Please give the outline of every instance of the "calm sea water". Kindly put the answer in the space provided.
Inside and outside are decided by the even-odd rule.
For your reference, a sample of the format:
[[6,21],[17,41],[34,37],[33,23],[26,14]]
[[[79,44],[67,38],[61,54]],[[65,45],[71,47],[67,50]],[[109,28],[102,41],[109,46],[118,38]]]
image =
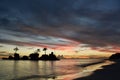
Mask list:
[[83,76],[91,74],[91,73],[88,72],[92,72],[92,68],[93,69],[97,66],[87,67],[81,67],[81,65],[92,63],[94,63],[100,61],[99,59],[62,59],[64,60],[56,61],[12,61],[4,60],[0,60],[0,80],[72,80],[73,78],[78,76],[79,74],[79,77],[83,77]]

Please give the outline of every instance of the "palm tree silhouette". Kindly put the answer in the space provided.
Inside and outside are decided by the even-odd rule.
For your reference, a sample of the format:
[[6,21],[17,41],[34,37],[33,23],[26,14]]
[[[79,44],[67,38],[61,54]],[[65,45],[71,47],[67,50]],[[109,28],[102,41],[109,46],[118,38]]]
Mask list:
[[37,49],[36,51],[37,53],[40,52],[40,49]]
[[44,50],[46,55],[46,52],[47,48],[43,48],[43,52]]
[[16,48],[18,47],[14,48],[15,53],[20,49]]

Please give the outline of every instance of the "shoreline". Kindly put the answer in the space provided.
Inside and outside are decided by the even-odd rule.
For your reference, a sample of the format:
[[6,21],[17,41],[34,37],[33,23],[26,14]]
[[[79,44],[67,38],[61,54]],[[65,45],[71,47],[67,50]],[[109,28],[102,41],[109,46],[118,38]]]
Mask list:
[[98,69],[93,72],[94,73],[88,76],[75,78],[72,80],[120,80],[120,75],[119,77],[120,71],[120,62],[113,62],[112,64],[108,65],[104,65],[100,66],[102,67],[102,69]]
[[[103,60],[98,62],[92,63],[81,65],[75,65],[82,68],[81,70],[83,70],[77,73],[69,74],[62,76],[58,76],[62,78],[57,80],[81,80],[82,77],[86,77],[91,75],[94,71],[101,69],[102,69],[102,66],[109,65],[111,64],[111,62],[109,63],[105,61],[107,60]],[[94,67],[94,68],[93,69],[93,67]],[[83,78],[83,80],[84,80],[84,79]],[[93,80],[94,80],[94,79],[93,78]]]

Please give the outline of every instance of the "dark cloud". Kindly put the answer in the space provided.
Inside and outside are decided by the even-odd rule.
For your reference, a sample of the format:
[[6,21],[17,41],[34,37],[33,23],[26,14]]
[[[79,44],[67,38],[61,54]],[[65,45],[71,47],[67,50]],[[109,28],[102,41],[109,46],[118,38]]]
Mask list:
[[[36,42],[40,41],[40,45],[41,44],[55,45],[57,44],[61,45],[70,43],[75,44],[68,40],[70,40],[82,43],[89,44],[92,46],[98,46],[115,45],[119,46],[120,42],[120,36],[119,38],[120,32],[120,26],[119,28],[120,22],[119,24],[120,18],[120,4],[119,6],[120,1],[118,0],[58,0],[18,0],[20,1],[12,0],[0,0],[0,30],[4,30],[9,32],[1,32],[0,39],[1,44],[4,41],[4,43],[11,43],[7,38],[7,37],[11,37],[17,38],[11,40],[13,44],[17,44],[13,41],[20,41],[16,39],[19,37],[23,39],[25,39],[21,42],[25,42],[30,39],[34,41],[27,41],[30,42]],[[61,39],[65,39],[66,40],[62,40],[56,39],[60,37]],[[41,38],[37,37],[40,36],[45,36]],[[41,41],[45,40],[47,42],[41,42]],[[56,40],[57,40],[54,44],[52,43]],[[8,41],[5,42],[4,40],[8,40]],[[52,39],[48,38],[51,37]]]

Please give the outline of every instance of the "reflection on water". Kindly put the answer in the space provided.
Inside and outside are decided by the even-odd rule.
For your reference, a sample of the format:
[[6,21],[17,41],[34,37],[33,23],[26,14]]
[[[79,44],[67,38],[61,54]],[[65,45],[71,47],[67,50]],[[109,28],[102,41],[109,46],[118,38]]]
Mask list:
[[[13,61],[1,60],[0,63],[0,80],[71,80],[76,77],[84,77],[82,76],[88,75],[89,71],[90,73],[92,72],[96,69],[98,69],[98,67],[103,65],[102,63],[98,65],[94,65],[85,67],[82,67],[81,65],[92,63],[94,63],[98,61],[99,61],[101,60],[87,59],[64,59],[66,60],[54,61]],[[109,63],[108,61],[107,63]],[[106,64],[105,62],[104,64]],[[79,66],[77,66],[78,64]]]
[[[20,63],[21,65],[21,62],[19,61],[14,61],[14,65],[13,72],[14,78],[11,80],[49,80],[47,79],[55,80],[56,77],[54,71],[55,71],[54,68],[55,70],[54,65],[55,62],[53,61],[44,61],[40,62],[40,66],[39,64],[39,61],[29,61],[30,66],[29,67],[29,68],[25,66],[29,66],[25,64],[22,65],[25,65],[21,67]],[[22,73],[27,73],[23,71],[19,71],[22,70],[19,68],[22,68],[23,70],[27,70],[25,69],[29,70],[29,75],[27,74],[28,75],[25,74],[21,76]]]
[[13,71],[14,79],[16,80],[16,79],[18,76],[18,72],[19,66],[18,65],[18,61],[14,61]]

